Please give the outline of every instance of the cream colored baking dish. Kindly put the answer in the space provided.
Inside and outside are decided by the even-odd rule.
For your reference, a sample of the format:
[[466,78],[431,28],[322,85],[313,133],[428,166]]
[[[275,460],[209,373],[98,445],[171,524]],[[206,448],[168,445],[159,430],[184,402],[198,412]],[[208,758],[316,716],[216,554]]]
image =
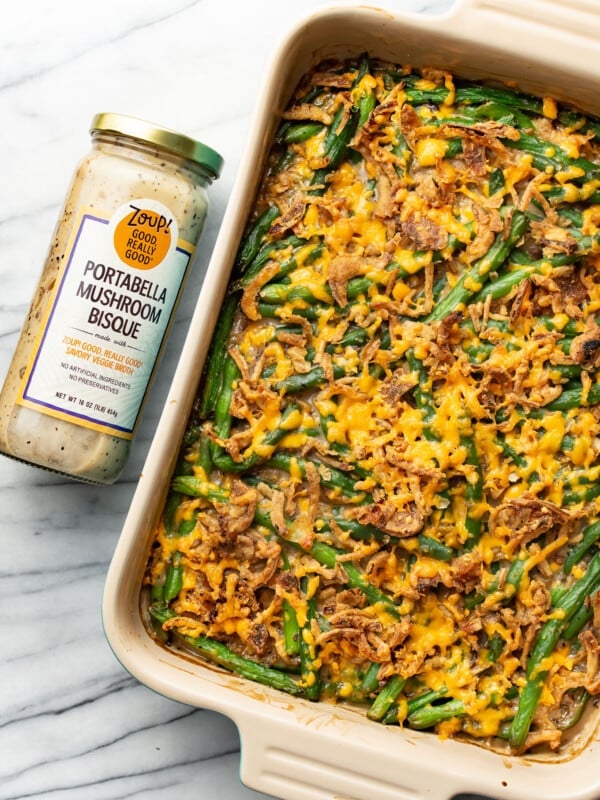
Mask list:
[[589,112],[600,115],[600,6],[596,0],[460,0],[445,17],[423,17],[356,5],[332,6],[300,22],[277,48],[261,92],[250,137],[165,408],[107,576],[103,608],[106,636],[119,661],[140,681],[169,698],[226,714],[238,725],[241,738],[241,778],[249,786],[286,800],[412,800],[446,800],[463,791],[516,800],[597,800],[600,796],[600,743],[593,714],[568,753],[556,759],[508,758],[470,744],[441,740],[434,735],[384,727],[349,709],[295,699],[175,654],[159,646],[146,632],[139,612],[139,593],[152,529],[161,509],[239,240],[258,185],[266,151],[280,113],[301,74],[324,57],[357,55],[364,52],[399,63],[445,67],[466,78],[514,80],[523,90],[572,100]]

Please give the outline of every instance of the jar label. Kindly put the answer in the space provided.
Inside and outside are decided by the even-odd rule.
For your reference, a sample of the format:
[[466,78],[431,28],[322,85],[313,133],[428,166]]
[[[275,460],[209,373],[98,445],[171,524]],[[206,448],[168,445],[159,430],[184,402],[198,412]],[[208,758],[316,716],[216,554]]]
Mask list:
[[167,207],[153,199],[139,198],[123,205],[108,219],[91,209],[82,210],[72,241],[64,257],[65,265],[60,275],[40,338],[24,377],[19,402],[40,412],[124,438],[132,438],[152,373],[180,292],[183,279],[194,251],[193,245],[179,240],[177,223]]

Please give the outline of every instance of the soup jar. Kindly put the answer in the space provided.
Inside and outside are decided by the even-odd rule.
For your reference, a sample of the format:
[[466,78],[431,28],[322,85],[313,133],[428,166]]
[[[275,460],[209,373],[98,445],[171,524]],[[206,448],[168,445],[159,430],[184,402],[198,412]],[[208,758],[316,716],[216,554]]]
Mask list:
[[217,152],[194,139],[129,116],[101,112],[91,122],[91,151],[78,164],[53,236],[47,259],[0,395],[0,451],[9,456],[84,481],[109,485],[117,480],[125,464],[145,400],[206,219],[208,185],[221,174],[222,158]]

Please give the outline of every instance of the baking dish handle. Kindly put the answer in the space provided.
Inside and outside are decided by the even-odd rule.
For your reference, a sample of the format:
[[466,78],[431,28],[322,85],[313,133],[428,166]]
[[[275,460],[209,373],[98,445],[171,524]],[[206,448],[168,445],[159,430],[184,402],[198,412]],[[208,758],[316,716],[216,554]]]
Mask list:
[[276,728],[270,720],[237,723],[241,741],[241,780],[246,786],[284,800],[406,800],[449,800],[465,791],[464,776],[456,773],[450,764],[436,765],[432,759],[415,758],[416,750],[409,745],[412,755],[398,760],[403,768],[390,771],[389,755],[373,741],[366,737],[359,741],[354,733],[340,737],[338,731],[330,737],[331,730],[327,723],[321,724],[316,711],[313,718],[304,720],[304,724],[288,725],[280,718]]
[[462,23],[471,23],[480,29],[491,26],[501,34],[506,27],[514,37],[515,20],[519,21],[520,29],[524,39],[543,30],[558,40],[574,35],[583,41],[587,41],[597,52],[597,42],[600,35],[600,18],[598,0],[457,0],[453,10]]

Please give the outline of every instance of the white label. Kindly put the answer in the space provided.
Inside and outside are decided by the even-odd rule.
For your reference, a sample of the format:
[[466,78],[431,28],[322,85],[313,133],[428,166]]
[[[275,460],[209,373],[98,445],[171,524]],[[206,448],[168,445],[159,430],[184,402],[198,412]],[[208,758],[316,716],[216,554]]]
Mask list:
[[66,262],[40,342],[25,377],[20,402],[41,412],[126,438],[132,437],[156,359],[164,339],[193,250],[189,243],[179,242],[177,225],[168,208],[154,200],[140,198],[124,205],[108,220],[91,211],[82,213],[73,243],[65,258]]

